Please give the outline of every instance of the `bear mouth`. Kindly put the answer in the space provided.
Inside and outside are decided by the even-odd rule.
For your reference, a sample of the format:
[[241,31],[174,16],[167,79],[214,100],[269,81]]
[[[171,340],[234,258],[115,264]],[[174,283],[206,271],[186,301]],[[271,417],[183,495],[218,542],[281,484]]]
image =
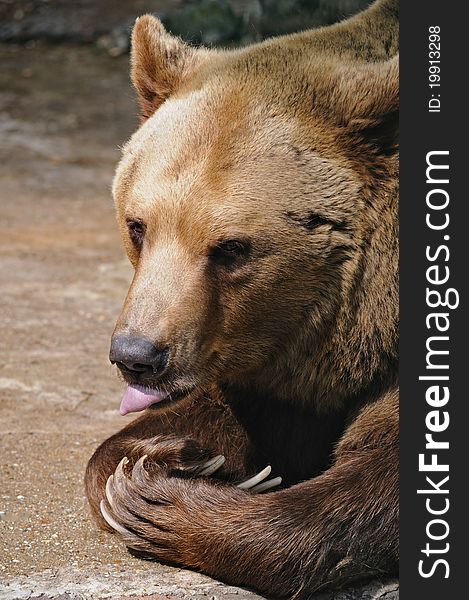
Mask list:
[[179,390],[171,391],[139,384],[130,383],[124,393],[120,405],[120,414],[123,416],[130,413],[140,412],[149,408],[159,408],[176,402],[191,393],[194,388],[188,388]]

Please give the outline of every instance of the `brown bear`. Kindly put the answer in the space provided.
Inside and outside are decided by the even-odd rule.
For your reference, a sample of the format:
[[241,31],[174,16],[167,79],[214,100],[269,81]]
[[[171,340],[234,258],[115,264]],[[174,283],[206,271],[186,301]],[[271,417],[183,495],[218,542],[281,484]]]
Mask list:
[[[273,39],[245,48],[225,51],[194,48],[168,34],[156,18],[147,15],[136,21],[132,39],[132,78],[142,106],[142,125],[123,149],[113,188],[121,234],[135,274],[112,339],[110,358],[129,385],[120,406],[122,414],[144,410],[142,415],[101,445],[88,463],[85,481],[92,512],[100,526],[117,531],[132,552],[167,563],[189,567],[233,584],[250,587],[272,598],[306,598],[319,588],[343,586],[361,578],[397,571],[398,553],[398,218],[398,1],[380,0],[364,12],[337,25]],[[275,480],[259,485],[270,469],[240,487],[236,485],[270,464]]]

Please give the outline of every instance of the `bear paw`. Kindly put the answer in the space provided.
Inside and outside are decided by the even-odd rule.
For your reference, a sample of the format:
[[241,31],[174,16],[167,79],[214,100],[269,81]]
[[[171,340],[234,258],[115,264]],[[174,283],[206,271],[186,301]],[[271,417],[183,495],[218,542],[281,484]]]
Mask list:
[[[282,482],[279,476],[268,481],[271,470],[270,465],[256,475],[234,487],[219,483],[211,483],[208,477],[216,472],[224,463],[224,457],[220,455],[192,467],[192,475],[198,479],[192,481],[186,477],[176,477],[166,474],[162,468],[155,468],[148,462],[148,458],[145,454],[132,465],[128,458],[123,458],[112,475],[107,480],[105,497],[100,504],[101,514],[110,527],[120,535],[127,546],[137,555],[156,558],[178,564],[185,561],[180,548],[181,541],[184,537],[181,532],[194,529],[194,514],[201,513],[201,507],[211,492],[217,497],[225,494],[240,499],[242,494],[264,492],[277,486]],[[146,469],[147,464],[151,470]]]

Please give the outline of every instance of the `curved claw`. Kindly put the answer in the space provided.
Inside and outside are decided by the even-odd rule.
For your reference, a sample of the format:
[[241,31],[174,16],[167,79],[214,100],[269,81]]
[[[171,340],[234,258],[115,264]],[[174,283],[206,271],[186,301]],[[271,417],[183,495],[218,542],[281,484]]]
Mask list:
[[123,468],[129,461],[125,456],[119,463],[114,472],[112,482],[112,487],[115,492],[119,493],[123,493],[128,483],[128,479],[125,474]]
[[275,477],[275,478],[265,481],[251,488],[251,493],[262,493],[272,488],[276,487],[282,483],[282,478],[280,477]]
[[113,484],[113,475],[110,475],[107,480],[105,490],[106,497],[110,506],[112,507],[113,505],[113,491],[114,493]]
[[216,472],[225,462],[225,457],[222,455],[217,455],[199,467],[197,474],[199,476],[209,476]]
[[114,475],[115,479],[118,480],[124,477],[125,477],[124,470],[123,472],[123,467],[128,464],[129,460],[127,457],[123,457],[117,466],[115,470]]
[[148,482],[147,472],[144,466],[144,463],[148,456],[149,455],[145,454],[134,464],[131,475],[132,480],[138,485],[142,486],[147,484]]
[[128,530],[115,521],[113,517],[108,513],[104,500],[101,500],[100,505],[100,510],[103,517],[110,527],[119,533],[126,535],[131,533]]
[[270,475],[271,471],[271,466],[269,465],[260,472],[254,476],[243,482],[237,485],[237,487],[244,490],[248,490],[260,483]]

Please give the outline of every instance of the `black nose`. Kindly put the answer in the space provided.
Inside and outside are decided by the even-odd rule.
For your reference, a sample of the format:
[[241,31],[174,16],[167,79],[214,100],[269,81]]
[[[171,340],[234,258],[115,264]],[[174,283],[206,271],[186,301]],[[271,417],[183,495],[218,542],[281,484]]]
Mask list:
[[148,375],[154,375],[161,374],[165,369],[167,364],[169,351],[168,348],[158,349],[151,341],[144,337],[119,334],[112,337],[109,359],[114,365],[114,363],[123,371]]

